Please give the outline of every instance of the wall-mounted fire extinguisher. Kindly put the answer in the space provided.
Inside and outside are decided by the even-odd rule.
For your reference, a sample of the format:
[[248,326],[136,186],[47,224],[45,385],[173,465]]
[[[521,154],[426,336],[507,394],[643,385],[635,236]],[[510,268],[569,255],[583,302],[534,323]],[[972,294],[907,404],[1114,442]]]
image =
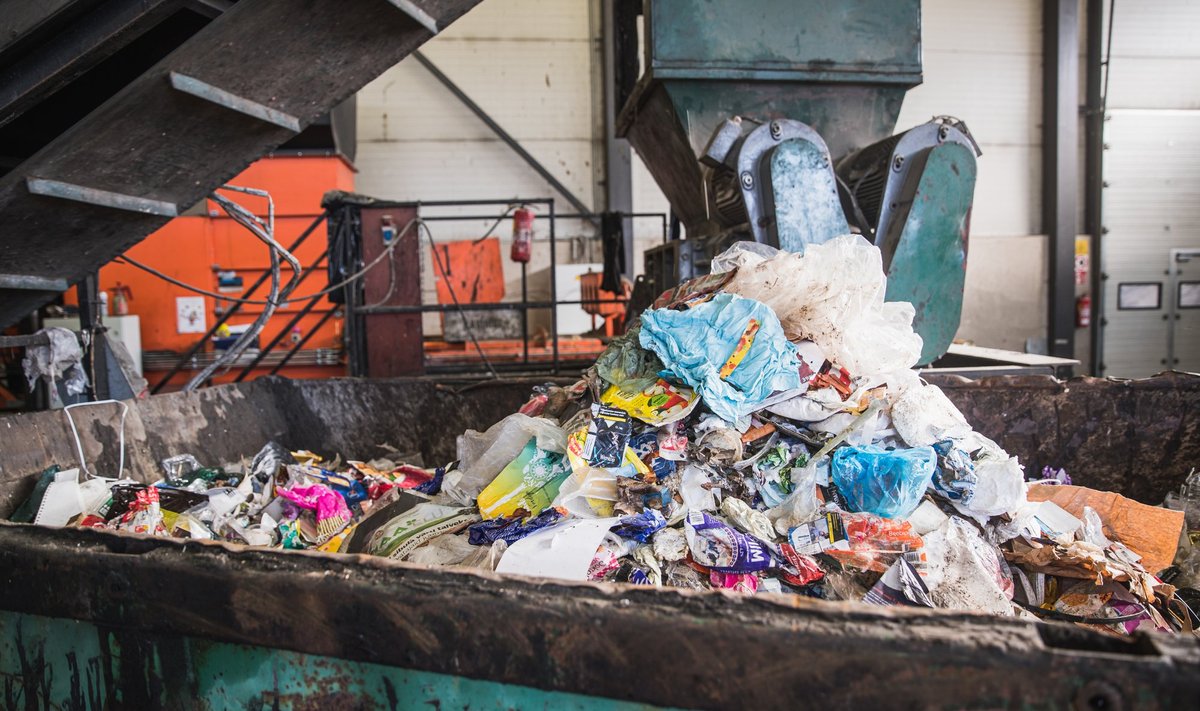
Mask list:
[[1075,319],[1077,328],[1085,328],[1090,326],[1091,318],[1091,300],[1089,294],[1084,294],[1076,299],[1076,317]]
[[529,209],[522,207],[513,212],[513,236],[510,256],[513,262],[529,262],[531,257],[534,219],[534,213]]

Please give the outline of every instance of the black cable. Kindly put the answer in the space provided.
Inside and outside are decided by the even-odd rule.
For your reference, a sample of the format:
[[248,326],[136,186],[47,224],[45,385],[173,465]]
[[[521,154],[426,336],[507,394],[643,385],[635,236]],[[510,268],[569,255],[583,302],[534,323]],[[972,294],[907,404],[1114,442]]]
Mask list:
[[1114,617],[1098,618],[1080,616],[1053,610],[1049,610],[1012,599],[1013,603],[1037,616],[1061,621],[1094,624],[1106,624],[1137,620],[1148,614],[1145,606],[1140,603],[1133,603],[1139,605],[1140,610],[1136,613]]
[[480,238],[474,240],[472,244],[478,244],[486,240],[501,223],[504,219],[510,215],[513,211],[519,207],[524,207],[524,205],[510,204],[506,209],[485,232]]

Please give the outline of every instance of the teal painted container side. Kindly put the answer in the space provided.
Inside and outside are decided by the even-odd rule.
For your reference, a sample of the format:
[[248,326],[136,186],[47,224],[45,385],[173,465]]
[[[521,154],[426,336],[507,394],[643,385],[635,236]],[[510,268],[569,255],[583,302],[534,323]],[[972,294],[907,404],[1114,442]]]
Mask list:
[[832,72],[852,72],[864,81],[914,83],[920,82],[921,60],[920,0],[853,0],[833,3],[820,0],[652,0],[649,5],[650,68],[664,79],[663,70],[682,70],[706,74],[749,79],[813,79],[827,76]]
[[885,297],[887,301],[909,301],[915,308],[914,330],[924,339],[920,365],[927,365],[945,353],[959,328],[965,281],[967,241],[967,226],[976,177],[976,163],[970,149],[956,143],[947,143],[931,150],[908,216],[892,257]]
[[268,648],[215,642],[193,637],[119,636],[86,622],[0,611],[0,706],[6,709],[59,709],[77,711],[122,708],[291,710],[308,709],[469,709],[476,711],[516,709],[586,711],[629,711],[664,708],[617,700],[534,688]]

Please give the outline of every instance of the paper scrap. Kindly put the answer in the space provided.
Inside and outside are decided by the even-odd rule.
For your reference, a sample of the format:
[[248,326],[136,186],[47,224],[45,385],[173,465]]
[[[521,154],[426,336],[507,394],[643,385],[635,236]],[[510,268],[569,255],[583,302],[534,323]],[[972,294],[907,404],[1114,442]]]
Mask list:
[[588,569],[600,545],[611,528],[620,521],[619,516],[592,520],[573,520],[538,531],[510,545],[496,568],[496,572],[500,573],[583,581],[588,580]]
[[1032,485],[1028,491],[1028,500],[1033,501],[1052,501],[1076,517],[1083,517],[1083,506],[1091,506],[1101,518],[1105,534],[1111,539],[1122,543],[1142,557],[1142,564],[1146,570],[1155,573],[1170,566],[1175,556],[1184,525],[1184,512],[1146,505],[1111,492],[1103,492],[1079,486],[1063,485]]

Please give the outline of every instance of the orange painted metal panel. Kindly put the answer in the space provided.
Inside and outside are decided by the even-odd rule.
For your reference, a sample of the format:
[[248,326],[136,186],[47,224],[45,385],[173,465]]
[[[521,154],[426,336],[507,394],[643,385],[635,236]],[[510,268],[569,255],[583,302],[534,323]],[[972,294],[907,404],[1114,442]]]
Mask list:
[[505,284],[501,259],[499,238],[489,238],[480,241],[470,240],[451,242],[436,245],[438,259],[445,270],[444,279],[435,266],[437,295],[440,304],[452,304],[451,288],[460,303],[496,303],[501,301],[505,294]]

